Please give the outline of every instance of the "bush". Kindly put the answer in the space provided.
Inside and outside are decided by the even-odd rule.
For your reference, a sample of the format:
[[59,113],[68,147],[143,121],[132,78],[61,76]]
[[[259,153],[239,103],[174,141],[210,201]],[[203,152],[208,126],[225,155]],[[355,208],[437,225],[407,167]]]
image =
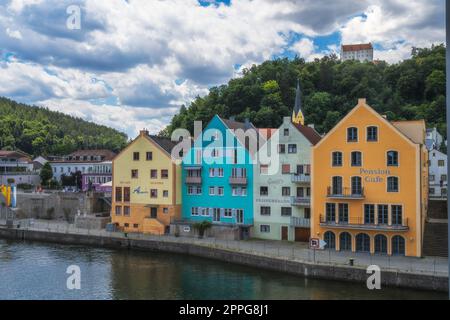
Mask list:
[[212,226],[211,222],[204,220],[204,221],[196,223],[193,226],[194,229],[198,231],[199,234],[199,238],[203,238],[204,235],[206,230],[210,229]]
[[18,189],[25,190],[29,190],[33,189],[33,185],[32,184],[24,183],[20,183],[22,184],[18,184],[17,187]]

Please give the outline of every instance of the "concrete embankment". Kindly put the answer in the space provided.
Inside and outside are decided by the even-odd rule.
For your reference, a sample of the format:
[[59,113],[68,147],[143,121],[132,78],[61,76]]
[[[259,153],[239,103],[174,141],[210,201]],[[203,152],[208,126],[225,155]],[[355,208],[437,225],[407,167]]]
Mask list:
[[[84,245],[111,248],[125,248],[185,254],[264,269],[288,273],[311,278],[344,281],[358,282],[365,286],[366,281],[369,276],[364,268],[345,266],[320,265],[302,262],[262,256],[199,245],[191,243],[167,241],[134,239],[119,237],[106,237],[100,236],[50,232],[33,230],[13,229],[0,228],[0,238],[7,239],[52,242],[54,243]],[[382,271],[381,277],[382,285],[386,286],[439,291],[448,291],[448,277],[388,271]]]

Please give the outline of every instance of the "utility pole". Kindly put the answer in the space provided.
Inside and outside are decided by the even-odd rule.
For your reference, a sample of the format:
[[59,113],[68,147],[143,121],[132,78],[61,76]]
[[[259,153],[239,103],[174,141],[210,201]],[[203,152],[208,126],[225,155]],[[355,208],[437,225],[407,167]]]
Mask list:
[[[450,75],[450,52],[449,48],[450,40],[450,0],[446,0],[446,112],[447,134],[447,142],[450,136],[450,81],[449,83]],[[449,278],[449,301],[450,299],[450,225],[449,221],[450,215],[450,207],[447,199],[447,212],[448,218],[447,216],[448,226],[448,248],[449,252],[448,256]],[[447,164],[448,176],[450,176],[449,154],[449,150],[447,150]]]

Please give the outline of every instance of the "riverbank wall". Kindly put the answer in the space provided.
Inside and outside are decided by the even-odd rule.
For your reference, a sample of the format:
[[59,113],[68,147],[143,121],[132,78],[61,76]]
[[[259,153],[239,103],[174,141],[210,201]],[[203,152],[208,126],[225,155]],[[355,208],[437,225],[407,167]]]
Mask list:
[[[199,245],[192,243],[155,240],[132,239],[125,237],[109,237],[90,235],[52,232],[37,230],[16,229],[0,228],[0,238],[13,240],[49,242],[62,244],[81,245],[120,249],[134,249],[184,254],[226,262],[301,276],[309,278],[353,282],[361,283],[364,287],[369,276],[365,268],[345,266],[322,265],[286,259],[276,258]],[[381,271],[382,286],[439,291],[448,292],[448,277],[433,275],[388,271]]]

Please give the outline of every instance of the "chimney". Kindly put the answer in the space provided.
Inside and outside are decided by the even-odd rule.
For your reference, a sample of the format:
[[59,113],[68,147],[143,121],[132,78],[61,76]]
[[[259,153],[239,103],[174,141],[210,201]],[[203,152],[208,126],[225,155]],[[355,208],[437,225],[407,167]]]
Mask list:
[[144,129],[140,131],[140,136],[144,136],[149,135],[149,134],[148,130],[144,128]]
[[366,98],[359,98],[358,101],[358,105],[366,105]]
[[290,122],[291,124],[292,118],[292,117],[283,117],[283,124],[288,125]]
[[313,124],[308,124],[308,128],[309,127],[313,129],[315,129],[315,125]]

